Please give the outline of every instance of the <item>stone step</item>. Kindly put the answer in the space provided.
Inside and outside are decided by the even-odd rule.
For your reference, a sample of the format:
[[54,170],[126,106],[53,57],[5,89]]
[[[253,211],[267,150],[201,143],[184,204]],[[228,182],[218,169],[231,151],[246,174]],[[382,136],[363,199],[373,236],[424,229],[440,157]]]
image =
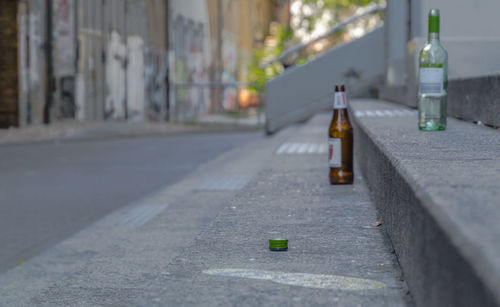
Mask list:
[[[371,193],[393,245],[412,295],[419,306],[496,306],[500,304],[500,132],[494,129],[449,118],[446,131],[436,132],[422,132],[417,129],[417,113],[403,106],[377,100],[353,100],[350,106],[351,121],[355,127],[355,151],[363,173],[370,187]],[[406,113],[406,116],[389,116],[397,113]]]

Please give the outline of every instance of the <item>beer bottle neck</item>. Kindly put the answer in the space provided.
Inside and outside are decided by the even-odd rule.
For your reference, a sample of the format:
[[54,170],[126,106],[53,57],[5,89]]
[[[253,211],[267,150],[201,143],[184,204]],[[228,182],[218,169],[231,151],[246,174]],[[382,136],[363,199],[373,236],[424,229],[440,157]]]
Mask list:
[[333,112],[333,118],[337,120],[346,118],[347,116],[348,118],[348,110],[346,109],[334,109]]
[[345,128],[351,125],[350,124],[350,123],[347,109],[334,109],[331,125],[332,126],[337,128],[337,129],[341,127]]
[[334,103],[333,122],[335,126],[342,125],[346,125],[348,121],[347,102],[346,92],[340,91],[339,92],[335,92],[334,101]]
[[334,110],[343,109],[347,109],[347,98],[345,94],[345,92],[335,92],[334,97],[334,107],[333,105]]

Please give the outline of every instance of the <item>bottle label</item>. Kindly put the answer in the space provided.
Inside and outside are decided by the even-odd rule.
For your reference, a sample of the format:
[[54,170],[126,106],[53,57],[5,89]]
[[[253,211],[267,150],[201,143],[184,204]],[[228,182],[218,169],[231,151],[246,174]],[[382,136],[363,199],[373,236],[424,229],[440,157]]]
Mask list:
[[441,64],[441,67],[420,67],[419,80],[419,94],[424,94],[430,96],[439,96],[443,95],[443,69]]
[[328,143],[329,164],[330,167],[341,167],[342,163],[342,150],[341,139],[339,138],[329,138]]
[[334,101],[334,109],[346,109],[347,107],[347,102],[345,92],[335,92]]

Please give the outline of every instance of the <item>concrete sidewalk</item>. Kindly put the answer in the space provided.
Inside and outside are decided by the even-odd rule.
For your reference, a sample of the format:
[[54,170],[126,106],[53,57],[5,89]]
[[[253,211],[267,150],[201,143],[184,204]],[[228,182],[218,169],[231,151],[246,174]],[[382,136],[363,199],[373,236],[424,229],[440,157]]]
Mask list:
[[181,134],[214,132],[237,131],[257,130],[262,128],[254,122],[244,123],[229,120],[222,116],[220,116],[209,121],[194,122],[185,124],[165,122],[138,122],[116,121],[88,122],[70,121],[54,123],[49,125],[36,125],[19,128],[0,129],[0,145],[7,144],[19,144],[41,142],[51,142],[114,138]]
[[[330,186],[328,182],[325,143],[330,114],[321,114],[305,125],[292,127],[270,138],[233,151],[206,165],[179,183],[110,215],[41,255],[0,276],[0,305],[67,306],[110,306],[247,305],[251,306],[270,305],[404,306],[413,304],[407,292],[394,253],[384,234],[383,226],[376,227],[377,215],[359,170],[354,185]],[[266,241],[273,237],[289,238],[289,252],[270,252]],[[203,221],[203,227],[192,227],[194,220]]]

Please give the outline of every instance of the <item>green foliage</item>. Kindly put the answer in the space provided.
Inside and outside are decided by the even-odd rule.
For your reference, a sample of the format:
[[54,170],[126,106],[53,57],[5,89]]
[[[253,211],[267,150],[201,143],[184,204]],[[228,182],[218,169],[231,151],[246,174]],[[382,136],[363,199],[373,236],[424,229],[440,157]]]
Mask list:
[[377,2],[376,3],[380,2],[381,1],[367,0],[321,0],[323,1],[317,0],[303,0],[301,1],[305,4],[311,4],[317,6],[320,4],[318,3],[323,3],[323,9],[343,9],[350,8],[354,6],[365,6],[371,3]]
[[264,68],[260,68],[262,64],[281,55],[285,48],[284,45],[286,41],[293,39],[293,32],[288,27],[286,28],[282,25],[278,25],[275,34],[276,44],[272,47],[263,47],[263,48],[254,50],[252,60],[250,64],[249,71],[248,81],[250,84],[249,89],[259,92],[264,92],[266,82],[284,71],[284,67],[280,62],[276,62]]
[[357,7],[362,7],[374,3],[380,4],[385,0],[301,0],[303,6],[305,5],[312,9],[312,14],[307,16],[302,14],[301,18],[307,21],[305,29],[308,33],[312,32],[315,28],[318,21],[322,16],[324,12],[329,11],[333,13],[334,17],[330,22],[331,27],[332,26],[339,21],[339,17],[343,14],[350,9]]
[[305,64],[307,61],[307,59],[303,57],[299,58],[296,60],[296,65],[300,66],[301,65]]
[[[254,50],[252,60],[249,66],[249,71],[248,80],[250,89],[261,93],[265,91],[265,86],[267,81],[282,73],[284,70],[283,64],[278,61],[264,68],[260,68],[262,64],[272,59],[279,57],[285,50],[285,45],[289,44],[288,48],[292,45],[299,43],[298,39],[294,36],[293,30],[288,26],[279,25],[272,35],[276,39],[276,43],[271,47],[264,47]],[[313,14],[302,14],[301,19],[308,22],[301,23],[301,27],[310,33],[314,31],[317,23],[322,17],[323,13],[328,11],[333,12],[334,17],[331,21],[332,25],[338,22],[339,18],[343,14],[351,14],[348,9],[365,6],[372,3],[381,3],[385,0],[301,0],[303,6],[308,5]],[[308,56],[304,54],[300,54],[298,59],[294,60],[296,65],[302,65],[306,63]],[[336,33],[336,37],[340,37],[342,30]]]

